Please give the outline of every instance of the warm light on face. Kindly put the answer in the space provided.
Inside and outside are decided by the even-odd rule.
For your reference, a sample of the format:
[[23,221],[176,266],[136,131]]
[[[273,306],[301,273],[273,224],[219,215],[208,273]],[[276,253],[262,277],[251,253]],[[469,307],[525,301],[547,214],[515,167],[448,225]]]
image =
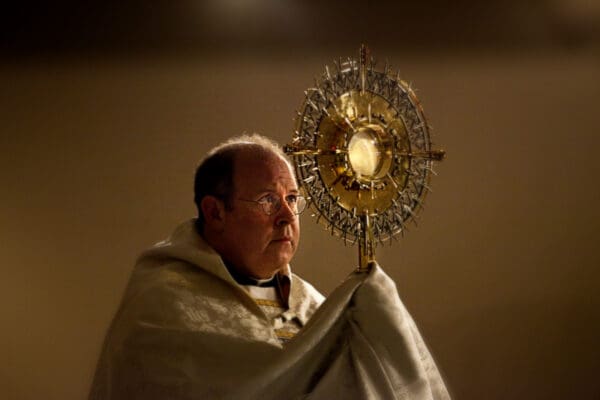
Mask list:
[[352,136],[348,145],[348,157],[352,168],[357,175],[369,177],[375,175],[378,169],[381,159],[380,151],[377,145],[377,141],[373,135],[364,131],[360,131]]

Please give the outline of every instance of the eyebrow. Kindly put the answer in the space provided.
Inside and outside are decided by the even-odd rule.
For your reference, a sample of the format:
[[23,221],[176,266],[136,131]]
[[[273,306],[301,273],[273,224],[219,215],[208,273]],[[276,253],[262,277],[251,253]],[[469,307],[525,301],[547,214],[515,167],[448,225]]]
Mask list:
[[[261,188],[263,189],[259,190],[259,193],[264,193],[268,192],[270,193],[274,193],[277,191],[273,188]],[[288,193],[292,193],[296,194],[299,193],[299,189],[297,188],[293,188],[286,192]]]

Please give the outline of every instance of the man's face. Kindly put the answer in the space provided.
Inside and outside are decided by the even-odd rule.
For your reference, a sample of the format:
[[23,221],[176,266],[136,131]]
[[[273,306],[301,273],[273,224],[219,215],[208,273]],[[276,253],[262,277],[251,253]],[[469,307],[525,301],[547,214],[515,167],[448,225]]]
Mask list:
[[[284,199],[291,194],[299,194],[296,182],[288,164],[278,156],[269,153],[242,151],[236,156],[233,179],[234,189],[230,204],[231,208],[225,210],[222,237],[222,257],[242,273],[259,278],[270,277],[275,272],[289,263],[297,248],[300,234],[299,219],[288,206]],[[268,216],[259,204],[242,200],[259,200],[270,193],[282,199],[281,209]]]

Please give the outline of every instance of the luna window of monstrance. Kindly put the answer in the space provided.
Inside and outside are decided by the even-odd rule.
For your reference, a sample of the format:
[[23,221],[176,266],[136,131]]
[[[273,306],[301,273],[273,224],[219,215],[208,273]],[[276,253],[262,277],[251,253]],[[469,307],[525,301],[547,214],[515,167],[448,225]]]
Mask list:
[[285,152],[292,156],[298,179],[319,222],[323,222],[331,233],[340,237],[347,243],[359,243],[359,270],[367,270],[375,260],[374,248],[406,230],[406,226],[422,207],[433,171],[433,162],[444,159],[445,151],[432,149],[430,130],[421,106],[412,88],[396,74],[392,74],[387,64],[381,72],[377,71],[366,47],[361,46],[359,59],[338,60],[333,69],[325,66],[325,71],[305,93],[305,99],[298,113],[292,143],[285,146]]

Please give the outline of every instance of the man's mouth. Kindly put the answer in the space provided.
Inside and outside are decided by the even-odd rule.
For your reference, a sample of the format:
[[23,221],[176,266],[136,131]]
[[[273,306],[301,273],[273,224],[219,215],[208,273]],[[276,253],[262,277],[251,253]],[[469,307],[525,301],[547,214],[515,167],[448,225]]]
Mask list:
[[278,238],[273,240],[273,242],[291,242],[291,237],[289,237],[285,236],[285,237]]

